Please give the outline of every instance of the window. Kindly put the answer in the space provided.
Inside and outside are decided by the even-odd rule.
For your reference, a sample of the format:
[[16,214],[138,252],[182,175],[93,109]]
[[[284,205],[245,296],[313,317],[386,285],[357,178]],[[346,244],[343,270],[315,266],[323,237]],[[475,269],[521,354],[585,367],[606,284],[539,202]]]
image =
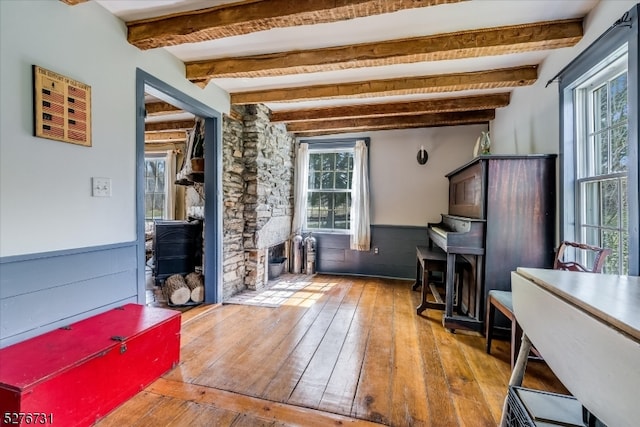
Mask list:
[[[638,227],[640,223],[638,189],[638,68],[630,65],[638,62],[638,39],[630,29],[637,24],[637,7],[633,8],[560,73],[560,87],[562,139],[560,149],[561,159],[561,240],[573,240],[611,249],[612,253],[606,258],[603,273],[637,275],[640,268],[639,257],[640,238]],[[592,260],[578,258],[579,262],[591,265]]]
[[353,149],[348,148],[334,150],[318,149],[309,149],[309,161],[307,207],[306,213],[305,228],[311,230],[349,231],[350,227],[351,194],[353,170]]
[[611,249],[612,253],[605,261],[604,272],[616,274],[628,274],[628,201],[627,197],[628,129],[627,76],[627,54],[626,47],[608,58],[603,65],[594,71],[592,76],[574,89],[576,114],[578,125],[576,131],[577,140],[576,149],[577,171],[575,192],[577,196],[577,235],[579,241]]
[[148,155],[145,158],[145,222],[150,223],[157,219],[167,219],[166,199],[167,195],[166,190],[166,158],[163,156],[154,156]]

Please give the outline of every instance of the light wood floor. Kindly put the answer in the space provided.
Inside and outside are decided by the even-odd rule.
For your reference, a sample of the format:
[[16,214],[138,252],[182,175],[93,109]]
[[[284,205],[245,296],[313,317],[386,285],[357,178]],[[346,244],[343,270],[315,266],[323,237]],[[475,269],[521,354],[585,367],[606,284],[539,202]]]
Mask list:
[[[311,283],[279,308],[232,305],[223,305],[207,311],[183,313],[181,364],[99,422],[99,426],[311,426],[343,425],[442,426],[495,426],[499,420],[510,374],[508,341],[494,341],[491,356],[484,352],[484,338],[476,334],[446,331],[441,324],[441,312],[429,311],[418,317],[415,312],[419,297],[408,281],[316,275],[312,278],[305,276],[288,276]],[[523,386],[563,393],[567,392],[543,363],[530,361]]]

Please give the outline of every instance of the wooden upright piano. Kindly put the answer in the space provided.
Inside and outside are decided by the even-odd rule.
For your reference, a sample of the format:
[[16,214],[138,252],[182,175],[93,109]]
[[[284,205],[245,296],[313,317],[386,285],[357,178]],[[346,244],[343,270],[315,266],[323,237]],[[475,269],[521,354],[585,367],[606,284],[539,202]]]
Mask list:
[[[484,317],[487,295],[491,289],[510,290],[510,272],[519,267],[551,268],[554,252],[556,181],[556,155],[482,155],[446,175],[449,180],[449,202],[448,213],[442,215],[441,223],[428,223],[429,244],[442,248],[447,254],[446,298],[443,325],[450,330],[461,328],[482,332],[484,328]],[[455,286],[454,266],[458,255],[469,262],[469,274],[461,275],[459,285]],[[497,318],[496,325],[504,327],[508,325],[506,319]],[[455,297],[458,299],[458,313],[453,313]],[[459,295],[454,295],[456,287]]]

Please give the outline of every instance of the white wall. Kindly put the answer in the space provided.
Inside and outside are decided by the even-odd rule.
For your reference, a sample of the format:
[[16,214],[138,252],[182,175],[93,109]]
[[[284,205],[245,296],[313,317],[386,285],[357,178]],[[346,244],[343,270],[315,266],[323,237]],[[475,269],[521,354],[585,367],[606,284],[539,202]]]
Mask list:
[[[229,110],[229,94],[211,84],[203,90],[185,80],[184,64],[162,50],[141,51],[126,42],[126,26],[93,1],[70,7],[59,1],[31,1],[0,1],[0,200],[0,256],[16,255],[131,241],[136,239],[135,148],[135,95],[136,67],[142,69],[181,91],[221,112]],[[33,137],[32,64],[40,66],[89,85],[92,89],[92,148]],[[91,177],[107,177],[112,179],[112,198],[91,198]]]
[[[370,132],[338,135],[334,138],[348,138],[367,137],[371,139],[370,150],[371,223],[378,225],[399,225],[426,226],[427,222],[440,222],[440,213],[448,212],[448,180],[445,175],[473,158],[473,148],[480,133],[488,128],[484,125],[474,125]],[[419,165],[416,158],[418,151],[423,144],[429,155],[429,161],[424,165]],[[323,137],[328,140],[334,137]]]
[[507,154],[559,153],[559,97],[557,81],[545,88],[546,83],[551,79],[593,42],[627,11],[636,4],[638,0],[602,0],[585,19],[583,39],[573,47],[555,50],[541,65],[538,71],[538,80],[534,85],[513,90],[509,107],[496,109],[496,119],[491,123],[492,153]]

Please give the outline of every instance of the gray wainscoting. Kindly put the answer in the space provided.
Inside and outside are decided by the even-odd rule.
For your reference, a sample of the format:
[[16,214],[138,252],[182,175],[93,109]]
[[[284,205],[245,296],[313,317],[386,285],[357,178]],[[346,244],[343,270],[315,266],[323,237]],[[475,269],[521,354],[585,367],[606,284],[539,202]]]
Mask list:
[[0,258],[0,348],[75,322],[123,304],[138,301],[136,242],[113,245]]
[[[372,225],[371,248],[369,252],[354,251],[349,249],[349,236],[340,234],[330,234],[312,233],[317,240],[317,271],[321,273],[342,274],[351,274],[411,279],[415,279],[416,261],[416,245],[427,245],[427,227],[383,225]],[[373,250],[378,247],[378,254]]]

